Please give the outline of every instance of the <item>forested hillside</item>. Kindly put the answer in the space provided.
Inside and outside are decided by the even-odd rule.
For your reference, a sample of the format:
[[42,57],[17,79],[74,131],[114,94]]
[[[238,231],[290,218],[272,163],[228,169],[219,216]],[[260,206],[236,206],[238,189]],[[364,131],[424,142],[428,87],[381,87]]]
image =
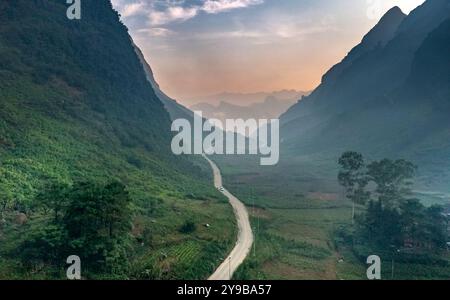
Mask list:
[[[0,205],[1,212],[0,235],[0,278],[50,278],[63,276],[66,251],[80,248],[74,241],[90,246],[90,239],[105,242],[95,244],[94,252],[104,253],[98,260],[105,262],[92,267],[88,276],[112,276],[146,278],[194,278],[207,276],[233,236],[232,222],[225,219],[231,213],[212,187],[210,171],[207,165],[197,160],[174,156],[170,150],[170,117],[147,80],[142,66],[135,52],[128,32],[107,0],[83,0],[81,20],[69,20],[66,16],[67,6],[64,1],[50,0],[19,0],[0,2]],[[130,225],[120,226],[119,234],[105,234],[102,225],[88,237],[67,231],[69,227],[98,222],[109,215],[106,207],[96,207],[92,218],[83,220],[73,215],[75,209],[79,214],[87,208],[75,208],[82,203],[91,205],[106,197],[112,197],[109,204],[117,203]],[[221,228],[183,233],[179,231],[185,222],[202,223],[221,223]],[[107,267],[108,256],[123,252],[125,246],[128,263],[122,268]],[[188,263],[177,256],[176,248],[188,247],[197,250],[190,254]],[[210,216],[212,209],[223,213],[218,218]],[[38,256],[41,252],[52,253],[51,257]],[[215,254],[202,258],[212,248]],[[193,264],[198,259],[202,259],[202,264]],[[158,253],[167,253],[160,258]]]

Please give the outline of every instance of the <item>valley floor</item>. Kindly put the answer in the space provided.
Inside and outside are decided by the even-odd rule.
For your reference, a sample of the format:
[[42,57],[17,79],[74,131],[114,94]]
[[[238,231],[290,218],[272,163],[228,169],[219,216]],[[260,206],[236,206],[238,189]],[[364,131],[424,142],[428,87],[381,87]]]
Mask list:
[[[248,206],[255,239],[254,247],[249,257],[241,268],[235,274],[234,279],[275,279],[362,280],[366,279],[367,264],[356,257],[351,250],[341,244],[336,233],[340,228],[351,225],[351,205],[338,190],[336,185],[326,181],[320,182],[306,176],[301,177],[298,166],[285,166],[280,167],[287,173],[283,174],[277,173],[273,170],[263,170],[253,159],[233,160],[215,157],[224,177],[224,185]],[[395,262],[394,279],[450,279],[450,255],[448,256],[449,264],[442,266],[423,264],[410,264]],[[382,278],[391,279],[391,261],[383,261],[382,266]],[[305,168],[305,174],[309,174]]]

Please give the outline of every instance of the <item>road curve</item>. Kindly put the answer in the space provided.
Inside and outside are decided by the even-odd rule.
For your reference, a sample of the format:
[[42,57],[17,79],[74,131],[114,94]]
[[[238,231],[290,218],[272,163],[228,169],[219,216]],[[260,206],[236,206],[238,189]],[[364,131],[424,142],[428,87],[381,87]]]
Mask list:
[[[249,253],[250,253],[253,241],[253,235],[247,210],[244,204],[237,198],[225,189],[221,193],[228,198],[230,203],[233,208],[237,221],[238,227],[238,237],[235,246],[231,252],[223,262],[209,278],[208,280],[230,280],[233,274],[243,262]],[[222,179],[220,171],[216,164],[205,155],[202,156],[210,163],[214,176],[214,186],[218,188],[222,187]]]

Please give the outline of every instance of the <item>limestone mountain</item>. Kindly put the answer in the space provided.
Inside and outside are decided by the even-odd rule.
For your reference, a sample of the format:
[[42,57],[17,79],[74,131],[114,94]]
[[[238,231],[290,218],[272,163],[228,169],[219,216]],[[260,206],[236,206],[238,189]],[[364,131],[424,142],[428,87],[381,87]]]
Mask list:
[[450,1],[446,0],[427,1],[406,17],[397,7],[388,12],[363,40],[360,45],[356,46],[343,61],[331,69],[324,77],[320,86],[308,97],[294,106],[281,118],[282,126],[283,149],[291,156],[316,155],[329,164],[335,164],[336,157],[344,150],[357,150],[373,157],[400,157],[407,158],[417,163],[422,171],[422,184],[442,187],[448,175],[450,146],[448,136],[450,125],[445,116],[449,114],[449,57],[446,53],[450,44],[448,32],[448,24],[450,17]]

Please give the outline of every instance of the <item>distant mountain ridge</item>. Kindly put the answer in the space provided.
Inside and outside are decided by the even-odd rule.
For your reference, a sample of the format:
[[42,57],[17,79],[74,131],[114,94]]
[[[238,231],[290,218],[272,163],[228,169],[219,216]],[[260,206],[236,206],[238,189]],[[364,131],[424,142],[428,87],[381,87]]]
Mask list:
[[205,103],[201,103],[191,106],[190,109],[194,111],[202,111],[205,117],[209,118],[213,118],[221,120],[230,119],[270,119],[277,118],[291,106],[298,101],[297,99],[281,100],[278,99],[273,96],[268,96],[264,101],[250,104],[246,106],[233,104],[223,101],[216,105]]
[[197,97],[196,98],[186,99],[191,103],[199,104],[200,103],[207,103],[211,105],[218,105],[222,102],[224,102],[235,105],[244,106],[248,106],[255,103],[259,103],[264,101],[269,97],[273,97],[279,100],[287,100],[291,101],[300,99],[301,97],[309,94],[310,92],[306,91],[286,90],[279,90],[281,91],[265,92],[245,93],[241,93],[225,92],[217,94]]

